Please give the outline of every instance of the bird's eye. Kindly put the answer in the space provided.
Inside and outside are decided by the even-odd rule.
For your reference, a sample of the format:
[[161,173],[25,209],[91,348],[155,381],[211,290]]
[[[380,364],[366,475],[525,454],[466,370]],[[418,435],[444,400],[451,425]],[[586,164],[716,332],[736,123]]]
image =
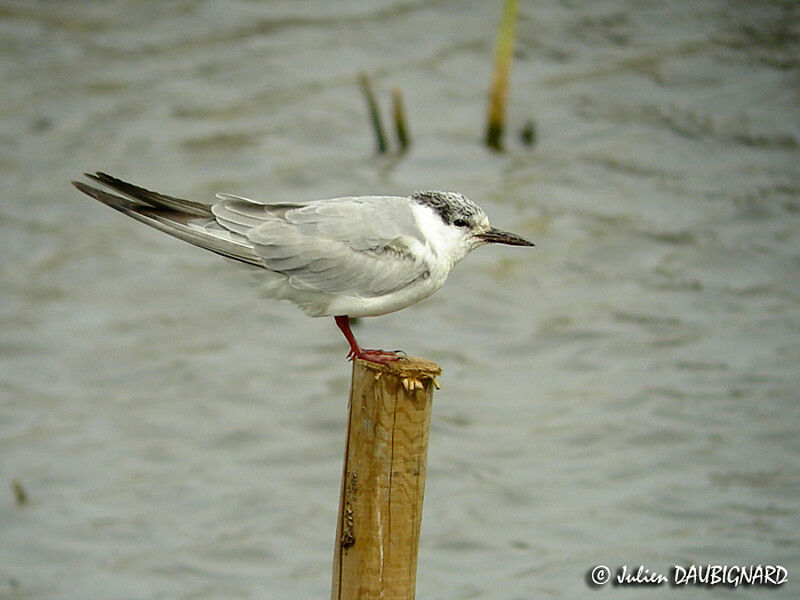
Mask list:
[[457,219],[453,221],[453,225],[457,226],[458,227],[468,227],[469,225],[467,221],[463,219]]

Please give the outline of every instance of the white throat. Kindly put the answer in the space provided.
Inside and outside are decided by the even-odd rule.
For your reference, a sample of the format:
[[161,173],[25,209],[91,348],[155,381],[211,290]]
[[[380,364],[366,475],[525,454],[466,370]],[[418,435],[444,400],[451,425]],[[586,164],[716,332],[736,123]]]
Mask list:
[[465,257],[475,246],[471,241],[472,237],[467,230],[445,224],[439,215],[430,207],[421,204],[413,203],[412,210],[418,225],[427,240],[430,250],[436,255],[439,260],[453,265]]

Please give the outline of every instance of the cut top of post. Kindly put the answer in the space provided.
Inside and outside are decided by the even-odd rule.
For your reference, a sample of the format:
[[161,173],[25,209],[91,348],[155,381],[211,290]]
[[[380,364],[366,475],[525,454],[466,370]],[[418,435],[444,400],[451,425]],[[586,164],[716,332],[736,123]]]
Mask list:
[[422,383],[429,380],[433,382],[434,386],[438,389],[439,385],[436,377],[441,374],[441,367],[436,363],[424,358],[409,356],[404,356],[403,358],[383,364],[357,359],[358,362],[363,366],[379,373],[389,374],[397,377],[404,381],[404,385],[410,390],[405,382],[408,381],[415,387],[422,387],[412,384],[416,382]]

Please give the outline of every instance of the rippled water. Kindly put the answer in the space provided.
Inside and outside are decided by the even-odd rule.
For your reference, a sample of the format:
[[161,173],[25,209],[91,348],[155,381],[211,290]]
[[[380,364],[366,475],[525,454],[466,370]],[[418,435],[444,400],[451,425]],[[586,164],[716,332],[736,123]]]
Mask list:
[[[435,188],[460,190],[483,205],[496,224],[536,240],[537,249],[484,248],[469,256],[438,295],[404,312],[362,321],[356,333],[366,345],[397,347],[439,361],[445,372],[435,402],[418,583],[419,598],[573,598],[591,595],[583,576],[592,565],[644,564],[659,571],[683,563],[783,564],[791,579],[774,597],[797,597],[800,560],[800,20],[797,2],[523,2],[510,100],[508,151],[498,156],[479,146],[499,2],[118,2],[0,2],[0,490],[0,598],[302,598],[328,595],[349,374],[345,344],[331,320],[308,320],[292,306],[261,300],[244,275],[223,261],[132,222],[72,190],[67,180],[100,168],[155,189],[203,200],[222,190],[276,201]],[[356,77],[369,72],[384,108],[395,85],[404,92],[414,146],[403,158],[377,159]],[[642,596],[708,597],[707,589],[643,591]],[[531,150],[516,135],[530,118],[536,122],[537,144]],[[14,480],[28,493],[27,505],[14,504]],[[762,597],[764,590],[744,588],[736,597]]]

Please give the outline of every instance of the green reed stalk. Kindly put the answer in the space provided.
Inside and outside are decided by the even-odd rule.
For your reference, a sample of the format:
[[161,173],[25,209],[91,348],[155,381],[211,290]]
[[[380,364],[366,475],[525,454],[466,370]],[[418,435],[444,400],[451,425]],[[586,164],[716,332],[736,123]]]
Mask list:
[[503,149],[503,137],[505,126],[505,116],[513,54],[518,2],[517,0],[505,0],[503,14],[495,50],[495,65],[490,92],[486,139],[486,143],[489,148],[499,151]]
[[373,91],[369,77],[366,73],[359,74],[359,82],[366,99],[377,143],[377,150],[379,154],[385,154],[388,149],[386,138],[380,116],[377,100]]
[[396,134],[400,150],[400,153],[406,152],[410,145],[410,139],[404,107],[402,94],[399,88],[393,88],[392,93],[393,116]]

